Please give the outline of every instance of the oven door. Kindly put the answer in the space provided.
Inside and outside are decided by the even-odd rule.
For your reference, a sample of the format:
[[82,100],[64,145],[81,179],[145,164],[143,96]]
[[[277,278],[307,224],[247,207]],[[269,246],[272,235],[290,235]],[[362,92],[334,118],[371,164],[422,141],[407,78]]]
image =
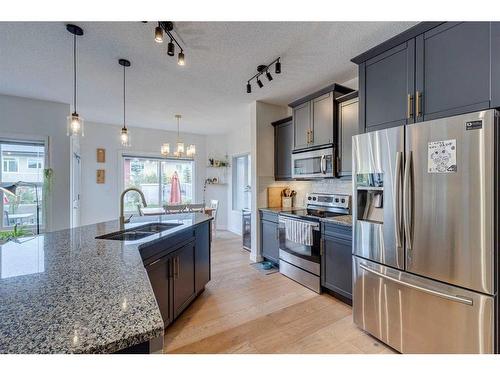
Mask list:
[[321,236],[319,223],[314,223],[315,227],[313,230],[313,245],[309,246],[294,242],[286,238],[285,221],[280,216],[279,225],[279,254],[280,260],[290,263],[304,270],[319,276],[320,272],[320,242]]
[[323,178],[328,178],[335,177],[334,170],[335,172],[335,165],[334,150],[332,146],[327,148],[311,151],[305,151],[294,153],[292,155],[292,177],[298,179]]

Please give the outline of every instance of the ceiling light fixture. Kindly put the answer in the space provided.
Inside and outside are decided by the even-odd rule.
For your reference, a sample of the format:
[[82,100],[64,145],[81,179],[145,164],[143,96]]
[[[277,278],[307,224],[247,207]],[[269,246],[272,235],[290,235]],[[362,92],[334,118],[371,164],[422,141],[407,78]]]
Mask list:
[[130,135],[128,130],[126,126],[126,72],[125,74],[126,67],[130,67],[131,65],[130,61],[125,59],[119,59],[119,63],[123,68],[123,125],[120,136],[121,144],[124,147],[130,147]]
[[280,56],[267,65],[259,65],[257,68],[257,73],[253,76],[247,81],[246,90],[247,94],[252,92],[251,85],[251,81],[255,79],[258,86],[261,88],[264,86],[260,78],[264,74],[269,82],[273,80],[273,77],[269,71],[273,64],[275,65],[275,73],[280,75],[281,71],[281,67]]
[[180,53],[179,51],[178,58],[178,65],[183,66],[185,65],[185,57],[182,49]]
[[84,120],[77,112],[77,36],[82,36],[84,33],[82,29],[78,26],[71,24],[67,24],[66,27],[67,31],[73,34],[73,68],[74,72],[73,103],[73,111],[67,118],[67,136],[77,136],[79,135],[84,136]]
[[163,43],[163,30],[158,22],[158,26],[155,29],[155,41],[158,43]]
[[[188,145],[186,148],[180,137],[180,119],[183,117],[179,114],[176,114],[175,117],[177,121],[177,137],[175,150],[172,155],[177,158],[193,159],[196,154],[196,146],[193,144]],[[170,156],[170,143],[164,143],[161,147],[160,151],[162,155],[166,157]]]
[[[170,38],[170,41],[167,46],[167,53],[170,57],[175,55],[175,44],[180,50],[178,57],[178,62],[177,60],[178,65],[183,66],[185,65],[185,61],[184,50],[183,48],[173,34],[174,26],[173,22],[169,21],[159,21],[154,33],[155,37],[155,42],[162,43],[164,39],[164,36]],[[180,36],[175,32],[178,37]]]

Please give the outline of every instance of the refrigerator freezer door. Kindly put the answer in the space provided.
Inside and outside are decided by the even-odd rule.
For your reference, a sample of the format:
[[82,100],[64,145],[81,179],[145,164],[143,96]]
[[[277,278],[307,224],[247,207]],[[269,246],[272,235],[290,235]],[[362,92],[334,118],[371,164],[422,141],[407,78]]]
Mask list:
[[397,127],[388,129],[372,132],[353,137],[353,185],[354,189],[353,200],[353,254],[387,265],[404,270],[404,245],[402,241],[402,221],[401,217],[402,197],[402,177],[404,145],[404,127]]
[[494,353],[494,301],[493,297],[451,286],[377,264],[357,257],[353,257],[353,314],[354,322],[363,329],[402,353]]
[[405,199],[405,228],[408,234],[406,238],[406,270],[413,273],[451,284],[491,295],[495,294],[494,285],[494,137],[495,111],[490,110],[426,122],[407,126],[406,142]]

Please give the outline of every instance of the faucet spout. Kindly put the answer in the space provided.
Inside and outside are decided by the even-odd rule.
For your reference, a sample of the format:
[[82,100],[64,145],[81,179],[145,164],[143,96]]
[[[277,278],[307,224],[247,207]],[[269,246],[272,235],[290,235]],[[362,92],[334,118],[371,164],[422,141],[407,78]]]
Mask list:
[[130,217],[129,219],[125,219],[124,214],[124,198],[127,193],[131,191],[135,191],[135,192],[139,193],[140,196],[144,207],[147,207],[147,205],[145,197],[143,193],[140,189],[133,187],[131,187],[126,189],[121,193],[120,200],[120,225],[122,226],[130,221]]

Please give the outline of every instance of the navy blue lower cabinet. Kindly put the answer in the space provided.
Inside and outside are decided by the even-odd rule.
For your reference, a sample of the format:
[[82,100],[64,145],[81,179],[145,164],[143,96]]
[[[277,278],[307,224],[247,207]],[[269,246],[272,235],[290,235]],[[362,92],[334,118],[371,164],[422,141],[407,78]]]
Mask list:
[[352,304],[352,229],[344,226],[326,224],[324,233],[339,233],[339,236],[325,235],[322,237],[321,274],[321,285],[329,291],[336,297],[347,303]]
[[279,261],[279,243],[278,220],[278,215],[274,213],[264,212],[260,211],[260,215],[261,243],[262,255],[264,259],[272,262],[278,265]]

